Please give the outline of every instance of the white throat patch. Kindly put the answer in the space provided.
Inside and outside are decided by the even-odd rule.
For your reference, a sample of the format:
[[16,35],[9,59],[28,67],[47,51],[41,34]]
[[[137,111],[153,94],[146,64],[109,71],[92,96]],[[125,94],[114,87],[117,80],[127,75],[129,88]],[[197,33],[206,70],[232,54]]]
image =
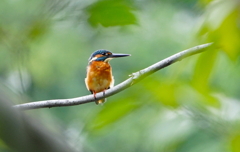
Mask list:
[[108,62],[112,59],[114,58],[108,58],[104,60],[104,62]]
[[93,57],[89,62],[91,62],[97,59],[97,57]]

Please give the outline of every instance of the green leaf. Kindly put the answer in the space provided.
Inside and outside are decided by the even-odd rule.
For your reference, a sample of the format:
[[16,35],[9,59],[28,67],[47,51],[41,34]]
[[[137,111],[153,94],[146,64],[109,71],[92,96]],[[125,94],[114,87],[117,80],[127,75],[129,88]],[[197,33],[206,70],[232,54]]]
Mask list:
[[237,59],[239,54],[240,54],[240,43],[239,45],[240,36],[239,25],[236,23],[239,22],[240,17],[239,14],[240,13],[239,10],[233,10],[225,19],[221,25],[216,31],[217,32],[221,34],[220,36],[220,40],[219,41],[221,47],[222,45],[223,50],[231,59],[235,60]]
[[179,85],[177,82],[169,80],[170,79],[161,79],[160,81],[159,77],[157,78],[152,76],[150,81],[149,79],[147,83],[141,83],[143,84],[145,88],[147,93],[151,94],[151,95],[154,100],[152,101],[157,101],[163,104],[163,105],[170,106],[174,108],[175,108],[179,107],[179,103],[177,102],[177,98],[176,94],[178,89],[179,89]]
[[206,5],[213,1],[214,0],[200,0],[200,3]]
[[195,89],[202,95],[205,103],[206,104],[210,106],[219,107],[219,102],[215,97],[211,95],[211,91],[212,89],[210,84],[211,80],[212,73],[213,73],[217,58],[218,58],[218,51],[214,50],[212,50],[214,46],[213,46],[208,49],[212,49],[201,54],[197,61],[193,75],[192,84],[194,88]]
[[239,44],[240,36],[239,24],[240,16],[239,4],[237,1],[233,0],[229,0],[227,1],[217,1],[213,3],[210,3],[208,7],[206,8],[206,12],[204,16],[203,16],[205,20],[204,23],[199,31],[199,34],[201,38],[205,38],[206,43],[207,42],[214,42],[216,46],[220,47],[221,50],[225,52],[230,59],[235,60],[237,59],[239,54],[240,54],[240,42]]
[[192,82],[194,87],[199,91],[202,92],[208,92],[209,90],[209,80],[215,64],[217,57],[217,51],[211,50],[212,51],[207,51],[204,53],[202,53],[198,59],[194,70]]
[[231,142],[231,148],[232,152],[239,152],[240,150],[240,143],[239,145],[240,141],[240,135],[238,135],[234,137]]
[[102,0],[95,3],[88,8],[87,11],[89,14],[90,15],[88,19],[89,23],[93,26],[100,24],[105,27],[114,26],[121,26],[125,25],[136,24],[136,18],[134,14],[132,12],[133,9],[128,4],[121,0],[111,1],[113,0]]
[[[87,126],[87,128],[91,129],[93,132],[94,130],[96,131],[105,127],[119,120],[123,117],[125,116],[138,107],[138,105],[134,103],[127,99],[122,99],[122,100],[123,101],[113,102],[109,102],[104,104],[102,109],[93,120],[92,123]],[[117,99],[120,100],[121,100],[121,99]]]

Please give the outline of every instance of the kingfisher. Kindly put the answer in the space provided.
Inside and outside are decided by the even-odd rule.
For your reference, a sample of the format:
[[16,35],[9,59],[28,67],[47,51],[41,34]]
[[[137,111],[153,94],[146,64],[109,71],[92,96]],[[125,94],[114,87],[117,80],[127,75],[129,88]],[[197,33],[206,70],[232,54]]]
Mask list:
[[[85,83],[88,90],[93,94],[95,99],[96,99],[96,93],[100,92],[104,92],[102,93],[105,94],[105,90],[109,89],[109,88],[113,87],[114,83],[114,78],[112,74],[112,69],[109,63],[110,60],[114,58],[116,58],[130,56],[130,54],[123,54],[113,53],[107,50],[101,49],[92,53],[88,61],[87,72],[86,78],[85,79]],[[104,103],[105,101],[105,99],[101,99],[99,100],[95,100],[96,105],[97,104]]]

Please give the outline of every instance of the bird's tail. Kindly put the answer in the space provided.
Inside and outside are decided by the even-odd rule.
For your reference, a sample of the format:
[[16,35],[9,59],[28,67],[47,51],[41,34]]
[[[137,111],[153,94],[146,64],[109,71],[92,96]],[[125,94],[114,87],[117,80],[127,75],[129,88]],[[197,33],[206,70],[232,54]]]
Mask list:
[[105,98],[99,100],[95,100],[95,102],[98,106],[98,104],[104,104],[102,103],[106,102],[107,99]]

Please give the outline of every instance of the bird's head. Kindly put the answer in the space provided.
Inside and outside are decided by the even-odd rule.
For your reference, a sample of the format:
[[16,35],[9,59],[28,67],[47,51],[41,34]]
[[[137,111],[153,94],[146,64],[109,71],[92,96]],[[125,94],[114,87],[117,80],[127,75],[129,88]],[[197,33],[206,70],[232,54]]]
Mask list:
[[89,63],[91,63],[93,61],[99,61],[108,62],[112,59],[114,58],[123,57],[130,56],[130,54],[119,54],[113,53],[107,50],[101,50],[103,49],[99,50],[98,50],[92,53],[89,59]]

